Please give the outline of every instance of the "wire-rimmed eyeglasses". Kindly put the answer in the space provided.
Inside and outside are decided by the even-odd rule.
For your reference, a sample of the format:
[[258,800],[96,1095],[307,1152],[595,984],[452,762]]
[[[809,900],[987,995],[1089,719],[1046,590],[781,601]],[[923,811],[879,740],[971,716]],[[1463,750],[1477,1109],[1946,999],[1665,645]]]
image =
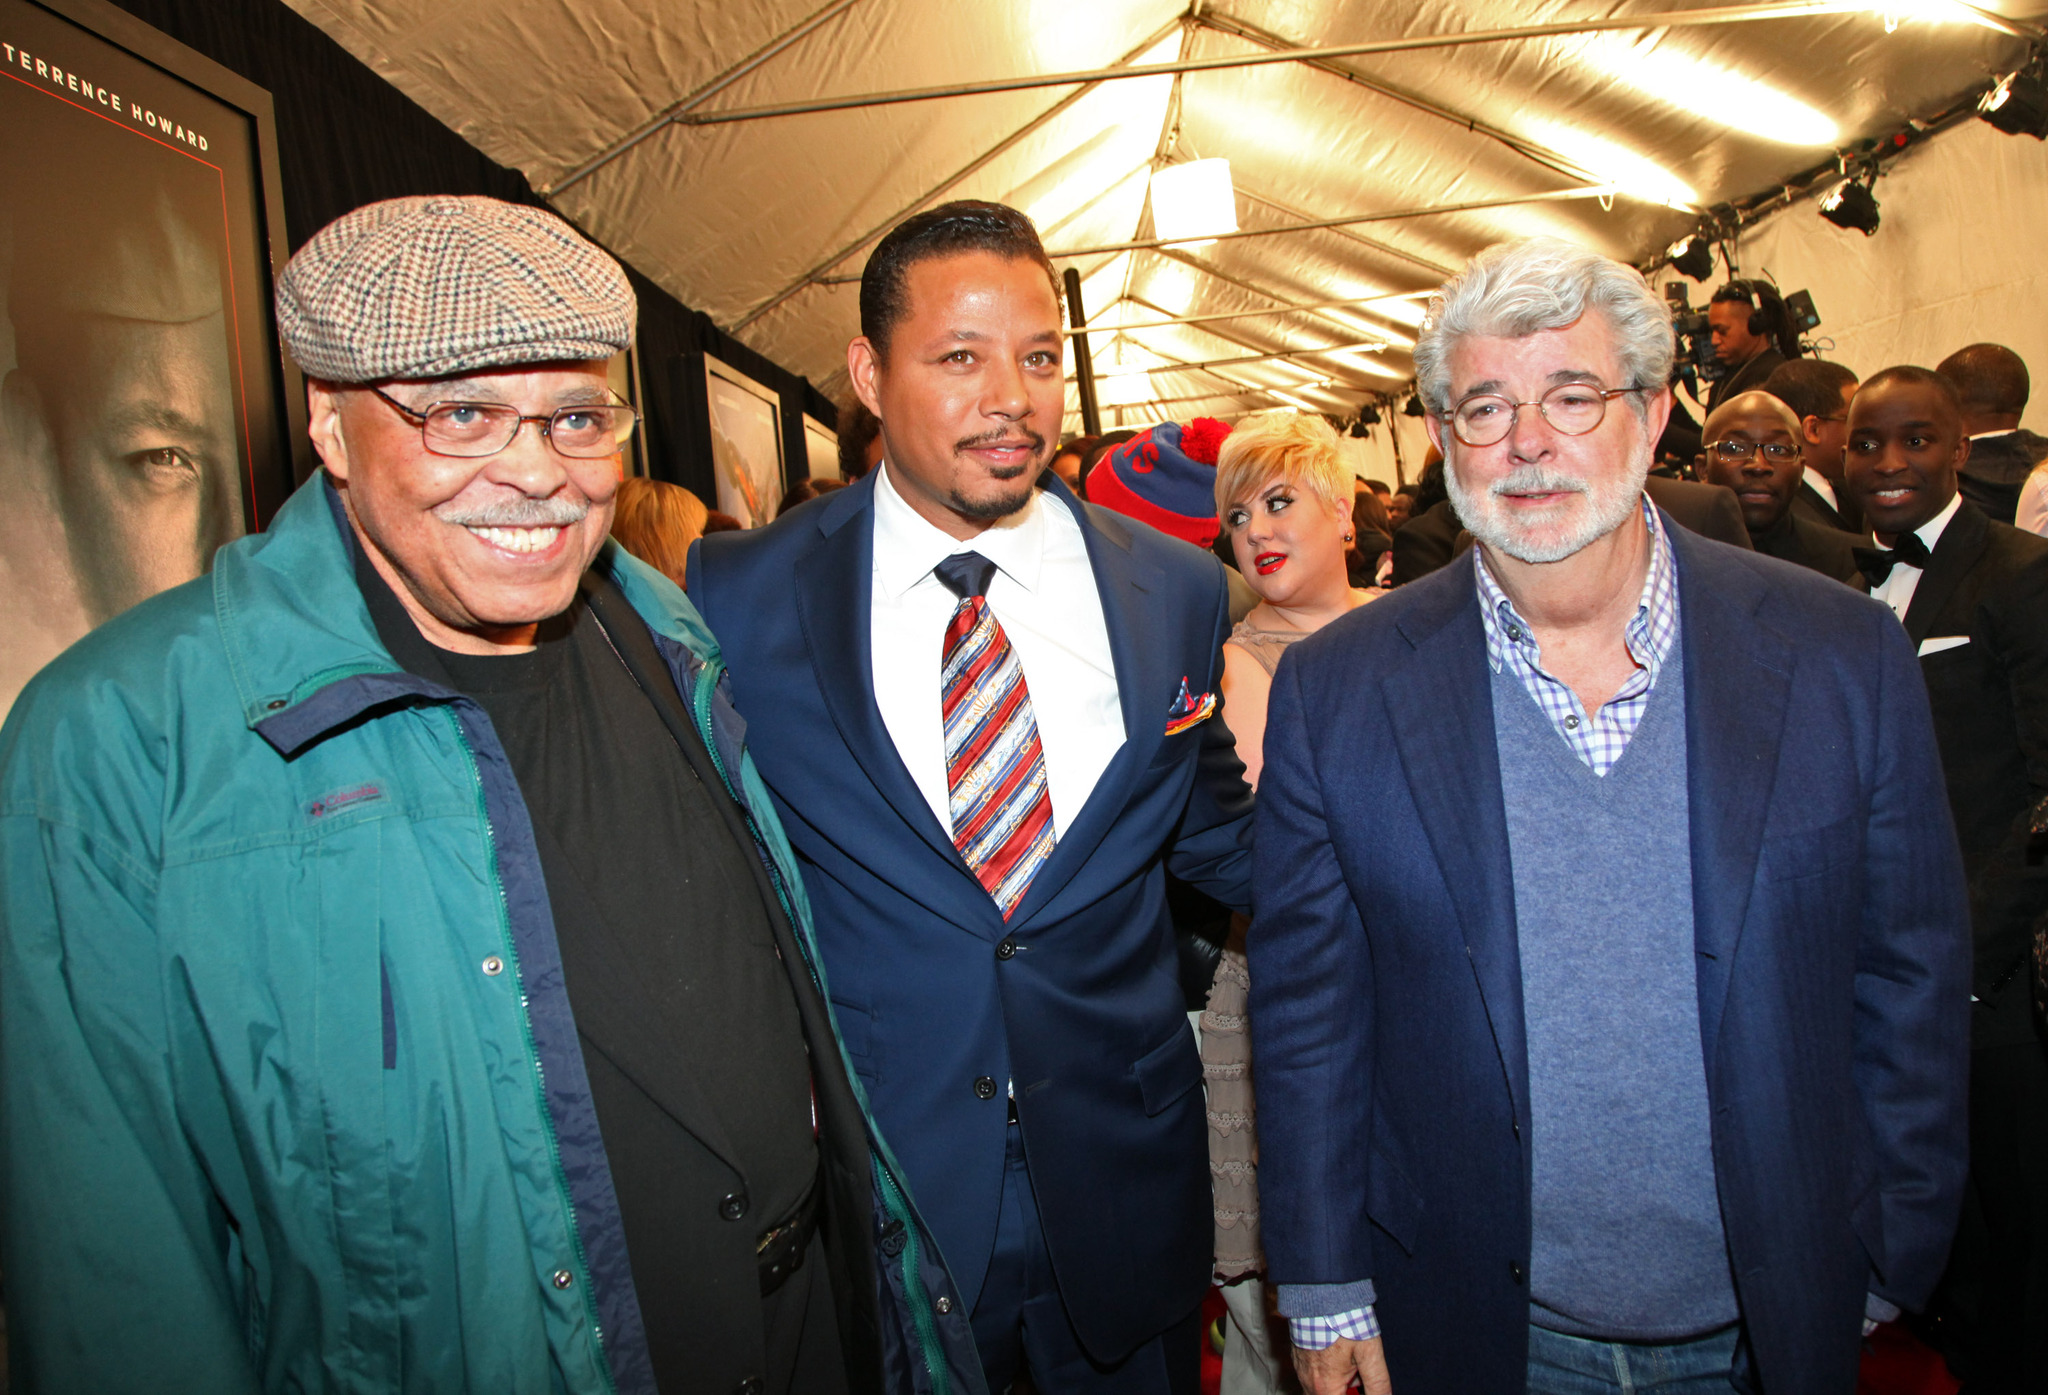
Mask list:
[[1549,426],[1565,435],[1585,435],[1598,427],[1604,418],[1609,400],[1630,393],[1651,390],[1641,385],[1607,390],[1588,383],[1565,383],[1551,389],[1537,400],[1517,402],[1497,394],[1482,394],[1466,398],[1452,407],[1447,418],[1455,437],[1465,445],[1476,447],[1491,446],[1506,438],[1513,429],[1521,406],[1535,406]]
[[1759,442],[1725,439],[1706,443],[1703,449],[1726,461],[1746,461],[1754,458],[1759,450],[1770,463],[1783,464],[1799,457],[1802,450],[1796,445],[1779,442]]
[[420,429],[423,445],[431,453],[454,458],[479,458],[495,455],[510,446],[525,422],[536,423],[541,434],[561,456],[582,459],[604,458],[616,454],[630,437],[639,416],[634,409],[621,403],[605,402],[565,406],[545,415],[524,415],[511,405],[457,401],[434,402],[419,411],[408,407],[373,386],[371,392]]

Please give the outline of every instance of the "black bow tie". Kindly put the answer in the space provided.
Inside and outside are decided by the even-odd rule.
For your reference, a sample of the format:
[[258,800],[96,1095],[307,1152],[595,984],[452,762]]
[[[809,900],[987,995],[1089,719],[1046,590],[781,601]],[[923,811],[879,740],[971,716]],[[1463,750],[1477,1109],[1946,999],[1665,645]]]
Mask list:
[[1882,585],[1889,576],[1894,566],[1901,563],[1923,570],[1928,566],[1931,556],[1929,549],[1916,533],[1910,532],[1899,536],[1894,547],[1890,549],[1857,547],[1852,549],[1856,564],[1872,588]]

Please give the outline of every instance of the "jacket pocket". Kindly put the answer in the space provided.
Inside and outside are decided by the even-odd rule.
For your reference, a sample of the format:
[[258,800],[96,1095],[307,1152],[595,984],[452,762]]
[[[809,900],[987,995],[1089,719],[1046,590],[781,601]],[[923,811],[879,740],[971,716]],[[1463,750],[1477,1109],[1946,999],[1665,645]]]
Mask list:
[[871,1085],[878,1082],[878,1073],[872,1053],[873,1017],[871,1008],[833,996],[829,1006],[838,1035],[855,1072]]
[[1140,1058],[1133,1067],[1145,1112],[1149,1116],[1157,1116],[1199,1084],[1202,1078],[1201,1062],[1192,1032],[1177,1024],[1177,1029],[1169,1039]]
[[1872,1175],[1858,1188],[1854,1188],[1856,1199],[1849,1209],[1849,1221],[1852,1229],[1865,1249],[1873,1271],[1881,1277],[1885,1276],[1887,1267],[1883,1231],[1882,1189],[1876,1176]]
[[1371,1221],[1390,1236],[1408,1254],[1413,1255],[1417,1231],[1424,1208],[1423,1198],[1403,1170],[1378,1145],[1371,1148],[1371,1164],[1367,1182],[1366,1211]]

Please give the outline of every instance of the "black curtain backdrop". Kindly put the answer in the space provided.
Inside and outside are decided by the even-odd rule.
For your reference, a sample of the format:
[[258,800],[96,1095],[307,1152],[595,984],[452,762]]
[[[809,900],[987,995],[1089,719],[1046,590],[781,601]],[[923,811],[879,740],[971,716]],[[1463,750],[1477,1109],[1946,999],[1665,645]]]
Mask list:
[[[113,0],[124,10],[269,91],[274,99],[287,239],[294,250],[334,218],[371,201],[416,194],[481,194],[522,203],[541,204],[522,174],[496,164],[279,0]],[[640,309],[639,354],[649,473],[692,489],[710,506],[717,504],[702,358],[708,352],[780,393],[788,478],[793,481],[808,474],[802,414],[836,427],[836,406],[809,383],[739,343],[629,266]]]

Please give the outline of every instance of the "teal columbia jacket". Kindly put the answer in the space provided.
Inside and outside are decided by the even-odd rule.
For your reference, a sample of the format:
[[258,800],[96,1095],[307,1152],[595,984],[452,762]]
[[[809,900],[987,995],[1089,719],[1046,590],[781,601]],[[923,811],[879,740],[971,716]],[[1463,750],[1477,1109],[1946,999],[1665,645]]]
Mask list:
[[[653,1391],[645,1340],[527,813],[504,753],[479,706],[402,671],[379,641],[353,577],[352,536],[319,476],[291,498],[267,532],[224,548],[210,575],[153,599],[88,635],[29,684],[0,734],[0,1247],[16,1391],[129,1392],[409,1391],[509,1395]],[[966,1317],[889,1153],[869,1122],[880,1386],[889,1390],[978,1395],[982,1382]],[[796,864],[727,701],[718,648],[680,589],[609,544],[599,561],[647,625],[752,830],[824,995]]]

